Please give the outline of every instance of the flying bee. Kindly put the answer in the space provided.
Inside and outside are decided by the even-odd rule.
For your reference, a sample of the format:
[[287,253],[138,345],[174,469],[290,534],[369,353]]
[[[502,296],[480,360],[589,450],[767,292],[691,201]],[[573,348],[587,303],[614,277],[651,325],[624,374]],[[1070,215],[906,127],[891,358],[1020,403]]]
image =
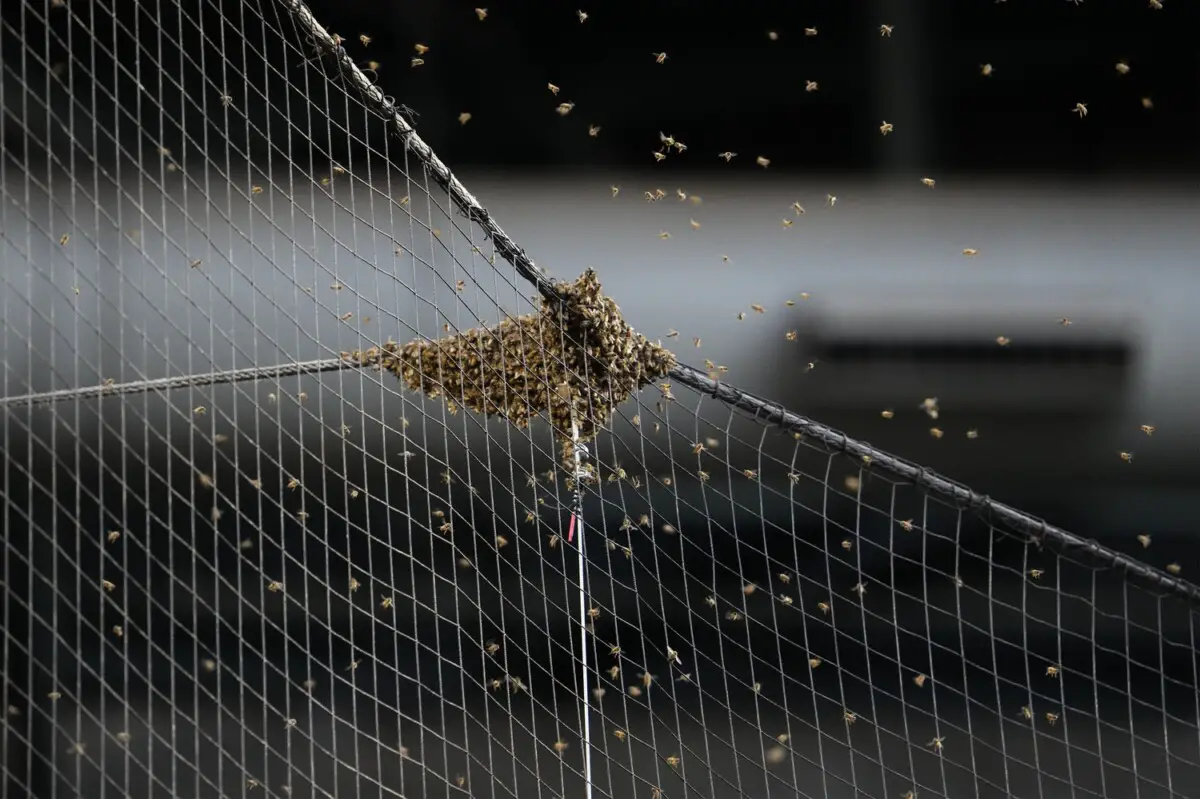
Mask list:
[[581,24],[584,23],[588,19],[589,15],[585,12],[581,10],[577,10],[576,14]]
[[1128,463],[1132,462],[1134,458],[1134,453],[1127,451],[1122,451],[1118,452],[1120,459]]
[[927,177],[921,179],[922,184],[929,188],[935,188],[936,184],[935,179]]
[[116,590],[116,584],[103,578],[100,582],[101,586],[106,592],[111,593]]
[[810,80],[806,80],[805,87],[806,92],[815,92],[819,90],[819,85],[817,81]]
[[1148,436],[1152,435],[1156,429],[1153,425],[1144,424],[1139,426],[1139,429]]
[[976,257],[979,253],[978,249],[970,248],[966,248],[962,250],[962,255],[969,257]]
[[381,600],[380,607],[383,609],[390,609],[394,607],[394,602],[392,597],[384,596]]
[[895,26],[891,25],[884,24],[880,26],[880,31],[881,37],[890,38]]
[[626,740],[627,734],[624,730],[616,729],[613,734],[618,741],[623,742]]
[[1058,714],[1051,712],[1046,712],[1045,717],[1050,726],[1055,726],[1055,725],[1059,718]]
[[1034,568],[1029,570],[1029,574],[1032,579],[1036,580],[1040,580],[1044,573],[1044,570]]
[[1147,534],[1139,534],[1136,538],[1143,547],[1147,549],[1151,542],[1151,537]]
[[602,127],[595,125],[589,125],[588,130],[588,135],[593,138],[598,137]]
[[756,163],[760,166],[764,168],[769,167],[770,163],[770,159],[763,156],[758,156],[756,159]]
[[1086,103],[1078,102],[1071,110],[1072,113],[1078,114],[1081,119],[1086,118],[1088,111]]
[[1019,712],[1022,717],[1026,720],[1032,720],[1033,716],[1033,710],[1028,706],[1022,706]]
[[1056,665],[1049,665],[1046,670],[1046,675],[1052,678],[1057,678],[1060,673],[1060,668]]
[[733,159],[738,154],[730,151],[726,151],[718,154],[718,158],[723,158],[728,164]]
[[1168,572],[1173,575],[1177,576],[1181,573],[1182,569],[1181,565],[1177,563],[1171,563],[1165,567]]
[[106,539],[109,544],[115,543],[121,536],[121,532],[116,530],[112,531],[109,531],[106,536]]
[[825,602],[818,602],[817,607],[823,614],[828,615],[831,609],[829,604]]
[[575,105],[573,102],[565,102],[556,107],[556,112],[561,116],[565,116],[571,113]]
[[666,52],[659,52],[657,53],[652,53],[656,64],[663,64],[667,60],[668,56]]
[[894,131],[894,125],[884,120],[880,126],[880,130],[881,134],[885,136]]
[[681,758],[676,755],[670,755],[664,759],[667,765],[673,768],[677,768],[681,762]]
[[711,607],[716,607],[717,601],[715,597],[710,595],[704,599],[705,603]]
[[557,740],[553,745],[553,747],[558,754],[561,755],[569,748],[569,744],[561,740]]
[[849,725],[853,725],[857,721],[858,717],[854,712],[845,709],[844,714],[844,721]]
[[809,659],[810,668],[815,669],[821,665],[823,661],[818,657],[814,656]]
[[944,737],[935,737],[926,745],[929,747],[935,752],[940,754],[944,748]]
[[995,71],[993,65],[989,63],[984,64],[980,65],[980,74],[986,77],[990,77]]
[[923,688],[927,679],[927,677],[923,674],[918,674],[912,678],[914,683],[918,688]]
[[860,598],[864,596],[867,591],[865,584],[860,581],[859,583],[852,587],[852,591],[857,594]]

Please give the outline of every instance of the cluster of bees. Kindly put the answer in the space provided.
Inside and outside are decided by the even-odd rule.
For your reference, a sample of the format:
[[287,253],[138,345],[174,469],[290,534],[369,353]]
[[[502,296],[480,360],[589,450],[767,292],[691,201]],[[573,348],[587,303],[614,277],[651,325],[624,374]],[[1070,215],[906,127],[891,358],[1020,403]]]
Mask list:
[[595,271],[588,268],[576,281],[558,284],[558,297],[543,299],[540,313],[507,318],[493,327],[480,327],[434,341],[416,340],[403,345],[393,342],[345,355],[357,364],[393,373],[411,389],[432,397],[445,395],[448,408],[457,413],[459,402],[477,413],[504,418],[519,428],[526,428],[534,417],[548,416],[563,445],[563,462],[571,464],[575,443],[591,441],[612,416],[615,408],[643,387],[668,374],[677,361],[671,352],[634,331],[624,320],[615,301],[603,295]]

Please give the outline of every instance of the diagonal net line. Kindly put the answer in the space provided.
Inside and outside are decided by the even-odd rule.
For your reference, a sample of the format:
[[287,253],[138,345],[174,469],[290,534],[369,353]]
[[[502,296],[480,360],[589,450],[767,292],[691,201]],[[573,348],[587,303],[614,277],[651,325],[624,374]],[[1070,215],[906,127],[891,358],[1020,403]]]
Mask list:
[[[364,347],[378,346],[368,314],[427,343],[497,316],[515,325],[530,308],[518,276],[569,309],[572,301],[499,229],[303,5],[244,3],[229,12],[211,3],[174,13],[170,3],[105,23],[105,6],[69,10],[69,26],[30,4],[0,24],[0,108],[21,133],[1,159],[4,387],[3,566],[3,791],[25,796],[85,795],[97,785],[120,795],[422,795],[969,796],[1190,796],[1200,779],[1194,589],[1182,580],[1068,533],[681,364],[654,388],[632,394],[574,467],[562,462],[563,417],[525,427],[466,410],[471,392],[500,380],[506,400],[555,388],[539,371],[593,381],[614,364],[567,356],[590,340],[551,312],[527,322],[535,348],[500,335],[478,338],[481,365],[417,360],[439,398],[398,390],[391,376],[357,368]],[[55,147],[39,119],[90,135],[91,149]],[[588,554],[571,542],[569,519],[586,509]],[[175,74],[202,76],[207,92],[172,106],[189,83]],[[575,411],[591,416],[611,399],[592,391]],[[318,69],[305,45],[322,48],[333,74]],[[143,322],[148,310],[165,323],[163,340]],[[175,126],[177,152],[153,156]],[[72,110],[51,103],[54,91],[73,93]],[[146,131],[153,147],[133,146],[130,131]],[[110,80],[100,62],[122,54]],[[55,73],[56,47],[71,65]]]

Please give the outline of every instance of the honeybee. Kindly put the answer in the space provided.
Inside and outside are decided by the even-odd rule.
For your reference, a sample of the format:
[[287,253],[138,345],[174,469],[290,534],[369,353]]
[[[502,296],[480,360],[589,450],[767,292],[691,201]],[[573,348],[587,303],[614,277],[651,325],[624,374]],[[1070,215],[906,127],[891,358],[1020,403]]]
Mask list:
[[933,189],[936,185],[936,180],[928,177],[921,178],[921,183],[927,187]]
[[1181,565],[1177,563],[1171,563],[1166,566],[1166,570],[1172,575],[1177,576],[1181,573],[1182,569]]
[[944,748],[944,737],[939,736],[931,740],[927,745],[935,752],[940,754]]
[[881,412],[881,417],[885,419],[892,419],[894,416],[894,411],[891,409],[886,409]]
[[1079,102],[1071,109],[1072,113],[1077,113],[1081,119],[1086,118],[1088,111],[1086,103]]
[[616,729],[613,733],[614,737],[619,741],[623,742],[626,740],[627,734],[624,730]]
[[1060,673],[1060,668],[1056,665],[1049,665],[1046,670],[1046,675],[1052,678],[1057,678]]
[[557,96],[560,90],[560,87],[552,83],[548,83],[548,88],[552,95]]
[[109,544],[115,543],[121,536],[121,531],[109,531],[106,536],[106,539]]
[[1147,534],[1139,534],[1136,538],[1143,547],[1147,549],[1151,542],[1151,536]]
[[577,10],[576,14],[579,20],[582,25],[588,19],[589,15],[585,12],[581,10]]
[[864,596],[867,591],[865,584],[860,581],[852,587],[852,591],[857,594],[860,598]]
[[844,720],[848,725],[852,725],[858,720],[857,714],[848,710],[844,710]]
[[106,592],[111,593],[116,590],[116,584],[103,578],[100,582],[101,586]]
[[563,754],[569,747],[569,744],[561,740],[557,740],[552,746],[559,755]]
[[557,106],[555,110],[561,116],[565,116],[571,113],[575,105],[573,102],[565,102]]
[[726,152],[719,153],[717,157],[723,158],[728,164],[733,159],[738,154],[730,151],[724,151]]
[[818,29],[814,27],[805,27],[804,32],[805,36],[810,37],[814,37],[818,35]]
[[894,131],[894,125],[884,120],[880,126],[880,130],[881,134],[885,136]]
[[990,77],[994,73],[994,69],[993,65],[989,63],[984,64],[980,65],[980,74],[986,77]]
[[488,14],[488,9],[484,8],[475,8],[474,10],[479,20],[480,21],[484,21]]
[[756,163],[760,166],[764,168],[770,167],[771,160],[763,156],[758,156],[756,159]]
[[823,661],[818,657],[814,656],[809,659],[810,668],[815,669],[821,665]]
[[830,605],[827,603],[822,601],[817,603],[817,607],[823,614],[828,615],[831,609]]
[[1118,452],[1120,459],[1128,463],[1132,462],[1134,458],[1134,453],[1127,451],[1122,451]]
[[589,125],[588,130],[588,135],[593,138],[598,137],[602,127],[595,125]]
[[656,64],[663,64],[667,60],[668,56],[666,52],[659,52],[657,53],[652,53]]
[[671,755],[664,758],[667,765],[673,768],[677,768],[681,762],[681,758],[677,755]]
[[819,90],[819,85],[817,81],[810,80],[806,80],[805,88],[806,92],[815,92]]
[[930,435],[937,439],[943,438],[944,431],[936,427],[932,427],[934,428],[930,428]]
[[1153,425],[1144,424],[1139,426],[1139,429],[1148,436],[1152,435],[1156,429]]
[[969,257],[976,257],[979,253],[978,249],[972,248],[966,248],[962,250],[962,255]]
[[884,24],[880,26],[880,33],[882,37],[890,38],[895,26],[891,25]]

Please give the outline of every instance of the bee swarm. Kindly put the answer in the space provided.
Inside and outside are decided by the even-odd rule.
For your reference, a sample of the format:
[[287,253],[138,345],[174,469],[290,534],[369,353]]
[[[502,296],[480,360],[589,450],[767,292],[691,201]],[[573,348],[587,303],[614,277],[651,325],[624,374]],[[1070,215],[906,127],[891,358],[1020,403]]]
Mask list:
[[575,282],[558,284],[561,301],[543,299],[541,312],[503,320],[495,327],[482,327],[433,341],[419,340],[400,345],[393,342],[343,355],[362,366],[392,372],[412,389],[433,397],[445,394],[451,401],[488,416],[498,415],[525,429],[533,417],[547,413],[563,444],[564,459],[572,456],[572,413],[578,426],[580,441],[592,440],[617,407],[639,389],[668,374],[675,363],[675,355],[637,333],[623,320],[616,302],[603,295],[595,271],[589,268]]

